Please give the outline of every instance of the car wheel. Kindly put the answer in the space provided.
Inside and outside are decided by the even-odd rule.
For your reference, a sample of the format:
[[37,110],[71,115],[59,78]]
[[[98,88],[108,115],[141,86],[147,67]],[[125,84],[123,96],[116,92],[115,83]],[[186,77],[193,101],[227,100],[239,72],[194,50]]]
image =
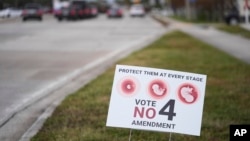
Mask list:
[[232,25],[237,25],[239,22],[237,18],[232,18],[229,20],[229,24]]
[[59,21],[60,22],[64,19],[60,17],[56,19]]
[[23,18],[24,23],[27,19],[25,18]]

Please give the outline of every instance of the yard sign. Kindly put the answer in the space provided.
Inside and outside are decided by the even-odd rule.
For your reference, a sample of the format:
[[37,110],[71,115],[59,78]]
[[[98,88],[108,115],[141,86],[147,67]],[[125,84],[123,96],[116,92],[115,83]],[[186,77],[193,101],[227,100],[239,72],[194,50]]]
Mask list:
[[118,127],[134,129],[167,132],[171,132],[187,134],[199,136],[201,127],[203,107],[204,102],[206,79],[206,75],[196,74],[192,73],[169,70],[141,67],[133,66],[117,65],[116,67],[112,90],[108,114],[106,125],[112,127]]

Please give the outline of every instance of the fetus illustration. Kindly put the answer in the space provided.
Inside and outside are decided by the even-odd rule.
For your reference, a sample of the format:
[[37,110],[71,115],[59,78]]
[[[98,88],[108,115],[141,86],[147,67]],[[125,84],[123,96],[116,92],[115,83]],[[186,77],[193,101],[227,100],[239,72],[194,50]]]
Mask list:
[[150,82],[152,83],[149,83],[148,90],[149,93],[152,98],[156,99],[160,99],[164,98],[167,94],[168,88],[167,89],[167,85],[164,81],[157,79]]
[[178,93],[179,99],[183,102],[187,104],[192,104],[196,102],[197,100],[199,95],[197,87],[196,87],[192,84],[185,84],[183,85],[179,88]]
[[155,95],[160,96],[161,96],[166,92],[166,88],[162,88],[157,84],[153,84],[152,87],[152,89]]
[[192,94],[193,88],[187,87],[182,87],[181,90],[181,95],[185,100],[186,102],[190,102],[189,103],[194,101],[194,96]]

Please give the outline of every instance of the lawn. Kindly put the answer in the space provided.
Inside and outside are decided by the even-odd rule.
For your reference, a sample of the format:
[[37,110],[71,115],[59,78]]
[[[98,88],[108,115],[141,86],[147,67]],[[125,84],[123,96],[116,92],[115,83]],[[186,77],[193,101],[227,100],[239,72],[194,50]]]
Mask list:
[[[225,53],[218,50],[213,47],[191,37],[179,31],[176,31],[165,35],[155,42],[143,49],[133,53],[126,58],[116,63],[118,64],[142,66],[176,70],[203,74],[207,74],[207,82],[202,124],[201,132],[201,136],[194,136],[172,133],[172,141],[229,141],[229,124],[249,124],[250,122],[250,66],[232,57]],[[45,123],[40,132],[31,139],[33,141],[128,141],[130,132],[130,129],[116,128],[106,127],[107,112],[108,110],[115,65],[94,80],[76,92],[66,98],[60,106],[55,110],[53,114]],[[169,133],[133,130],[131,141],[166,141],[169,137]]]
[[243,28],[239,26],[231,26],[224,24],[218,24],[216,27],[221,30],[229,33],[241,36],[245,38],[250,39],[250,31]]
[[[206,25],[210,26],[209,25],[214,27],[222,31],[236,35],[249,39],[250,39],[250,31],[244,28],[239,25],[234,25],[236,26],[230,25],[228,25],[224,23],[211,23],[207,21],[191,20],[187,20],[185,17],[175,16],[170,17],[178,21],[189,23],[202,24]],[[163,21],[161,20],[157,19],[160,21]]]

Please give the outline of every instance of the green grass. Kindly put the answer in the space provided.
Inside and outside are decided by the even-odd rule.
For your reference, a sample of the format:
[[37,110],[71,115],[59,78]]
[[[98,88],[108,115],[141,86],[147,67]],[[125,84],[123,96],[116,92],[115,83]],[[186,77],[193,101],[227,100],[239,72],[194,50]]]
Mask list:
[[176,16],[174,15],[170,17],[178,21],[185,22],[192,22],[192,21],[187,19],[186,17],[182,16]]
[[[183,33],[177,31],[166,35],[144,49],[135,53],[116,63],[118,64],[143,66],[184,71],[204,74],[208,75],[202,123],[201,134],[199,137],[179,134],[172,134],[172,141],[229,141],[229,124],[249,124],[250,122],[250,66],[222,52]],[[47,119],[43,127],[37,135],[32,138],[32,141],[128,141],[130,129],[127,129],[106,127],[106,121],[115,65],[103,74],[73,94],[67,97],[61,105],[56,109],[51,117]],[[166,141],[169,137],[169,133],[156,132],[133,130],[132,137],[132,141]]]
[[220,24],[216,26],[217,28],[223,31],[234,34],[244,37],[248,39],[250,39],[250,31],[243,28],[239,26],[231,26],[224,24]]
[[171,18],[172,18],[179,21],[189,23],[204,24],[213,26],[222,31],[233,34],[238,35],[245,38],[250,39],[250,31],[245,29],[238,25],[239,26],[234,26],[221,23],[216,22],[218,23],[216,23],[202,20],[188,20],[184,17],[178,16],[171,16]]
[[207,20],[206,18],[202,17],[197,17],[196,19],[192,19],[190,20],[185,17],[186,16],[180,16],[174,15],[170,17],[178,21],[189,23],[204,24],[211,23],[215,23],[215,21]]

